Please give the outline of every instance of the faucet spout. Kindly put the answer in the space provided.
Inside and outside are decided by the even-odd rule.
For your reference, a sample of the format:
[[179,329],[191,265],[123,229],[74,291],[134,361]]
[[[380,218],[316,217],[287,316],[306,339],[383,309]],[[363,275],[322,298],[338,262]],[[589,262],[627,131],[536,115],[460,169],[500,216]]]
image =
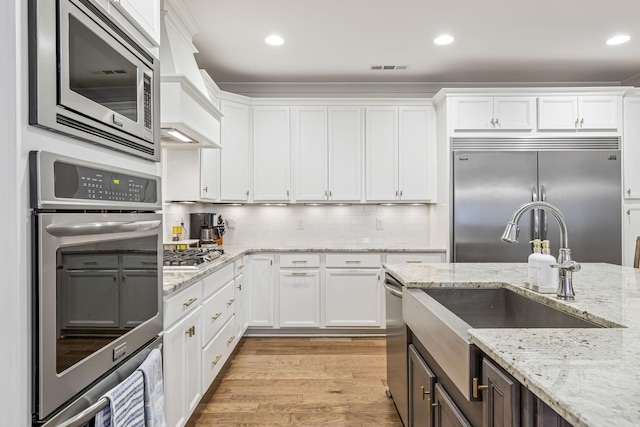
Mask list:
[[522,205],[515,211],[507,225],[501,237],[502,240],[508,243],[517,243],[519,229],[518,223],[523,214],[529,210],[540,209],[551,213],[556,219],[560,227],[560,246],[557,262],[553,267],[558,268],[559,282],[557,292],[557,298],[564,300],[573,300],[575,295],[572,284],[572,272],[580,270],[580,264],[571,259],[571,251],[569,248],[569,242],[567,226],[563,215],[558,208],[549,203],[541,201],[533,201]]

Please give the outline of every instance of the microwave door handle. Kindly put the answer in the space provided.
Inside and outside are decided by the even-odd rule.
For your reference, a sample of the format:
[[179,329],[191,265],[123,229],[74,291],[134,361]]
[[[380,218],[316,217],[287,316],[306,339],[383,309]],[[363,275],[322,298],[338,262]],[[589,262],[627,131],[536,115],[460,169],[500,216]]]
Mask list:
[[46,231],[50,234],[58,237],[77,236],[127,232],[146,231],[158,228],[161,224],[161,220],[146,220],[144,221],[112,222],[98,222],[74,224],[71,225],[67,224],[62,225],[58,224],[51,224],[45,227]]

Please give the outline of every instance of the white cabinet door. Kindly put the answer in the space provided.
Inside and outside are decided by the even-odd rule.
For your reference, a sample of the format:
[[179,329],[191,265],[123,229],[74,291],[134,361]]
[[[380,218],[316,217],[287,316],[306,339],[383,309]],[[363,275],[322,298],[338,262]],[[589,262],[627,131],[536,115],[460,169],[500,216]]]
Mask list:
[[367,107],[366,112],[366,132],[365,141],[366,163],[366,201],[391,201],[396,200],[398,191],[397,179],[398,157],[398,107]]
[[622,98],[618,96],[607,96],[586,95],[582,96],[547,96],[538,98],[538,130],[579,130],[592,131],[596,130],[607,131],[616,131],[621,127],[620,119],[622,112]]
[[256,255],[251,257],[249,264],[249,277],[250,285],[247,289],[248,293],[249,326],[266,326],[270,327],[274,326],[274,288],[273,265],[273,255],[268,255],[264,256],[260,255]]
[[484,130],[493,129],[492,121],[493,117],[493,97],[482,97],[460,97],[451,99],[451,126],[454,131]]
[[578,98],[579,128],[586,130],[617,130],[619,127],[619,121],[621,106],[621,97],[617,96],[582,96]]
[[435,190],[436,167],[435,158],[435,110],[431,107],[400,107],[399,112],[399,146],[398,157],[399,161],[398,170],[399,176],[398,181],[399,199],[407,201],[433,201]]
[[338,201],[349,201],[356,202],[362,200],[363,128],[363,118],[362,107],[331,107],[328,112],[329,128],[328,147],[329,165],[328,180],[329,200]]
[[327,137],[328,128],[327,119],[327,108],[321,107],[300,107],[294,109],[294,126],[293,147],[295,170],[295,200],[300,201],[321,201],[326,200],[328,195],[327,180],[328,160]]
[[624,205],[625,212],[623,220],[623,266],[633,267],[636,239],[640,234],[640,205]]
[[535,129],[535,97],[494,97],[493,102],[493,117],[494,121],[493,128],[497,130],[521,130],[523,131]]
[[161,4],[161,0],[112,0],[114,5],[123,11],[130,19],[135,26],[154,42],[156,46],[160,46],[160,38]]
[[181,427],[185,424],[201,397],[201,382],[200,378],[201,370],[200,358],[201,354],[200,334],[200,317],[201,311],[199,307],[164,332],[164,347],[163,351],[164,369],[165,405],[167,425]]
[[636,199],[640,198],[640,167],[638,167],[638,159],[640,159],[640,96],[635,97],[626,97],[624,103],[624,130],[622,144],[622,148],[624,175],[624,197],[628,199]]
[[245,296],[246,292],[244,288],[244,279],[243,274],[239,274],[241,275],[236,276],[234,280],[235,290],[235,308],[236,330],[236,335],[238,339],[243,335],[246,328],[244,311],[245,313]]
[[253,107],[253,175],[254,201],[290,201],[290,114],[289,107]]
[[208,201],[215,201],[219,200],[220,180],[220,149],[200,149],[200,180],[201,199]]
[[382,323],[382,292],[380,284],[380,269],[326,269],[325,316],[327,327],[380,327]]
[[221,106],[223,116],[221,124],[221,140],[223,147],[220,154],[221,160],[220,197],[221,201],[236,202],[247,202],[250,197],[250,180],[251,162],[250,139],[250,110],[247,105],[223,100]]
[[579,123],[578,116],[578,101],[576,96],[547,96],[538,98],[538,130],[573,130],[577,129]]
[[288,269],[280,271],[280,327],[320,327],[320,275],[318,269]]

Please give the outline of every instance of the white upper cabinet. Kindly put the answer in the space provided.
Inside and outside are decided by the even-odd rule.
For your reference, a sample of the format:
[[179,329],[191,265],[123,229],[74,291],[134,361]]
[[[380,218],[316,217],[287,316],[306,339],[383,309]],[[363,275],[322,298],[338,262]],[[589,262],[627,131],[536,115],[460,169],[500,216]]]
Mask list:
[[328,182],[329,200],[336,201],[349,201],[356,202],[362,199],[363,128],[363,110],[359,107],[330,107],[329,112],[329,169]]
[[423,107],[399,107],[399,136],[398,159],[398,192],[399,200],[406,201],[435,201],[435,181],[436,177],[435,170],[435,151],[436,141],[435,112],[433,108]]
[[435,110],[431,107],[371,107],[366,109],[366,201],[386,201],[431,202],[435,201]]
[[328,168],[328,113],[326,107],[298,107],[293,110],[294,117],[293,124],[294,133],[293,140],[293,159],[295,167],[295,199],[301,201],[319,201],[326,200],[328,196],[327,172]]
[[586,95],[584,96],[543,96],[538,98],[538,130],[545,131],[579,130],[604,131],[616,131],[621,128],[622,110],[622,98],[618,96],[606,96]]
[[156,46],[160,46],[160,40],[161,0],[111,0],[113,4],[127,15],[135,26],[148,38],[153,41]]
[[451,99],[452,131],[484,131],[488,130],[519,131],[532,131],[535,126],[535,97],[508,97],[471,96],[467,97],[456,97]]
[[253,186],[254,192],[253,201],[280,201],[284,202],[290,200],[290,177],[291,173],[290,160],[290,107],[273,106],[275,107],[253,107]]
[[250,139],[250,110],[247,105],[229,101],[222,101],[221,106],[223,115],[221,132],[223,148],[220,153],[221,157],[220,199],[224,202],[244,202],[249,201],[250,195],[251,152]]
[[295,169],[295,201],[361,201],[362,125],[362,109],[358,107],[298,107],[293,110],[294,117],[293,124],[293,154]]
[[198,201],[213,202],[219,200],[220,173],[220,149],[173,149],[164,151],[163,156],[165,165],[163,181],[165,189],[164,198],[168,201]]
[[623,157],[623,174],[624,196],[627,199],[640,199],[640,167],[638,167],[638,159],[640,159],[640,96],[631,96],[624,99],[624,128],[622,145]]
[[398,193],[397,171],[398,167],[398,107],[367,107],[366,112],[366,137],[365,141],[366,163],[366,201],[392,201],[397,199]]

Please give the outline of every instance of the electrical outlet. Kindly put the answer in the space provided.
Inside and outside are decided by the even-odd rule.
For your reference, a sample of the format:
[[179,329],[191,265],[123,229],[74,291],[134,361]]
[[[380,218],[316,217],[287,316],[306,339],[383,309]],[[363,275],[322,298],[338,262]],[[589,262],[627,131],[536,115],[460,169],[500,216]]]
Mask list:
[[236,227],[236,222],[235,218],[227,218],[227,227],[230,229],[235,229]]
[[303,230],[304,228],[304,218],[298,218],[297,221],[297,229],[299,230]]
[[384,229],[383,220],[382,218],[376,218],[376,229],[378,230],[382,230]]

